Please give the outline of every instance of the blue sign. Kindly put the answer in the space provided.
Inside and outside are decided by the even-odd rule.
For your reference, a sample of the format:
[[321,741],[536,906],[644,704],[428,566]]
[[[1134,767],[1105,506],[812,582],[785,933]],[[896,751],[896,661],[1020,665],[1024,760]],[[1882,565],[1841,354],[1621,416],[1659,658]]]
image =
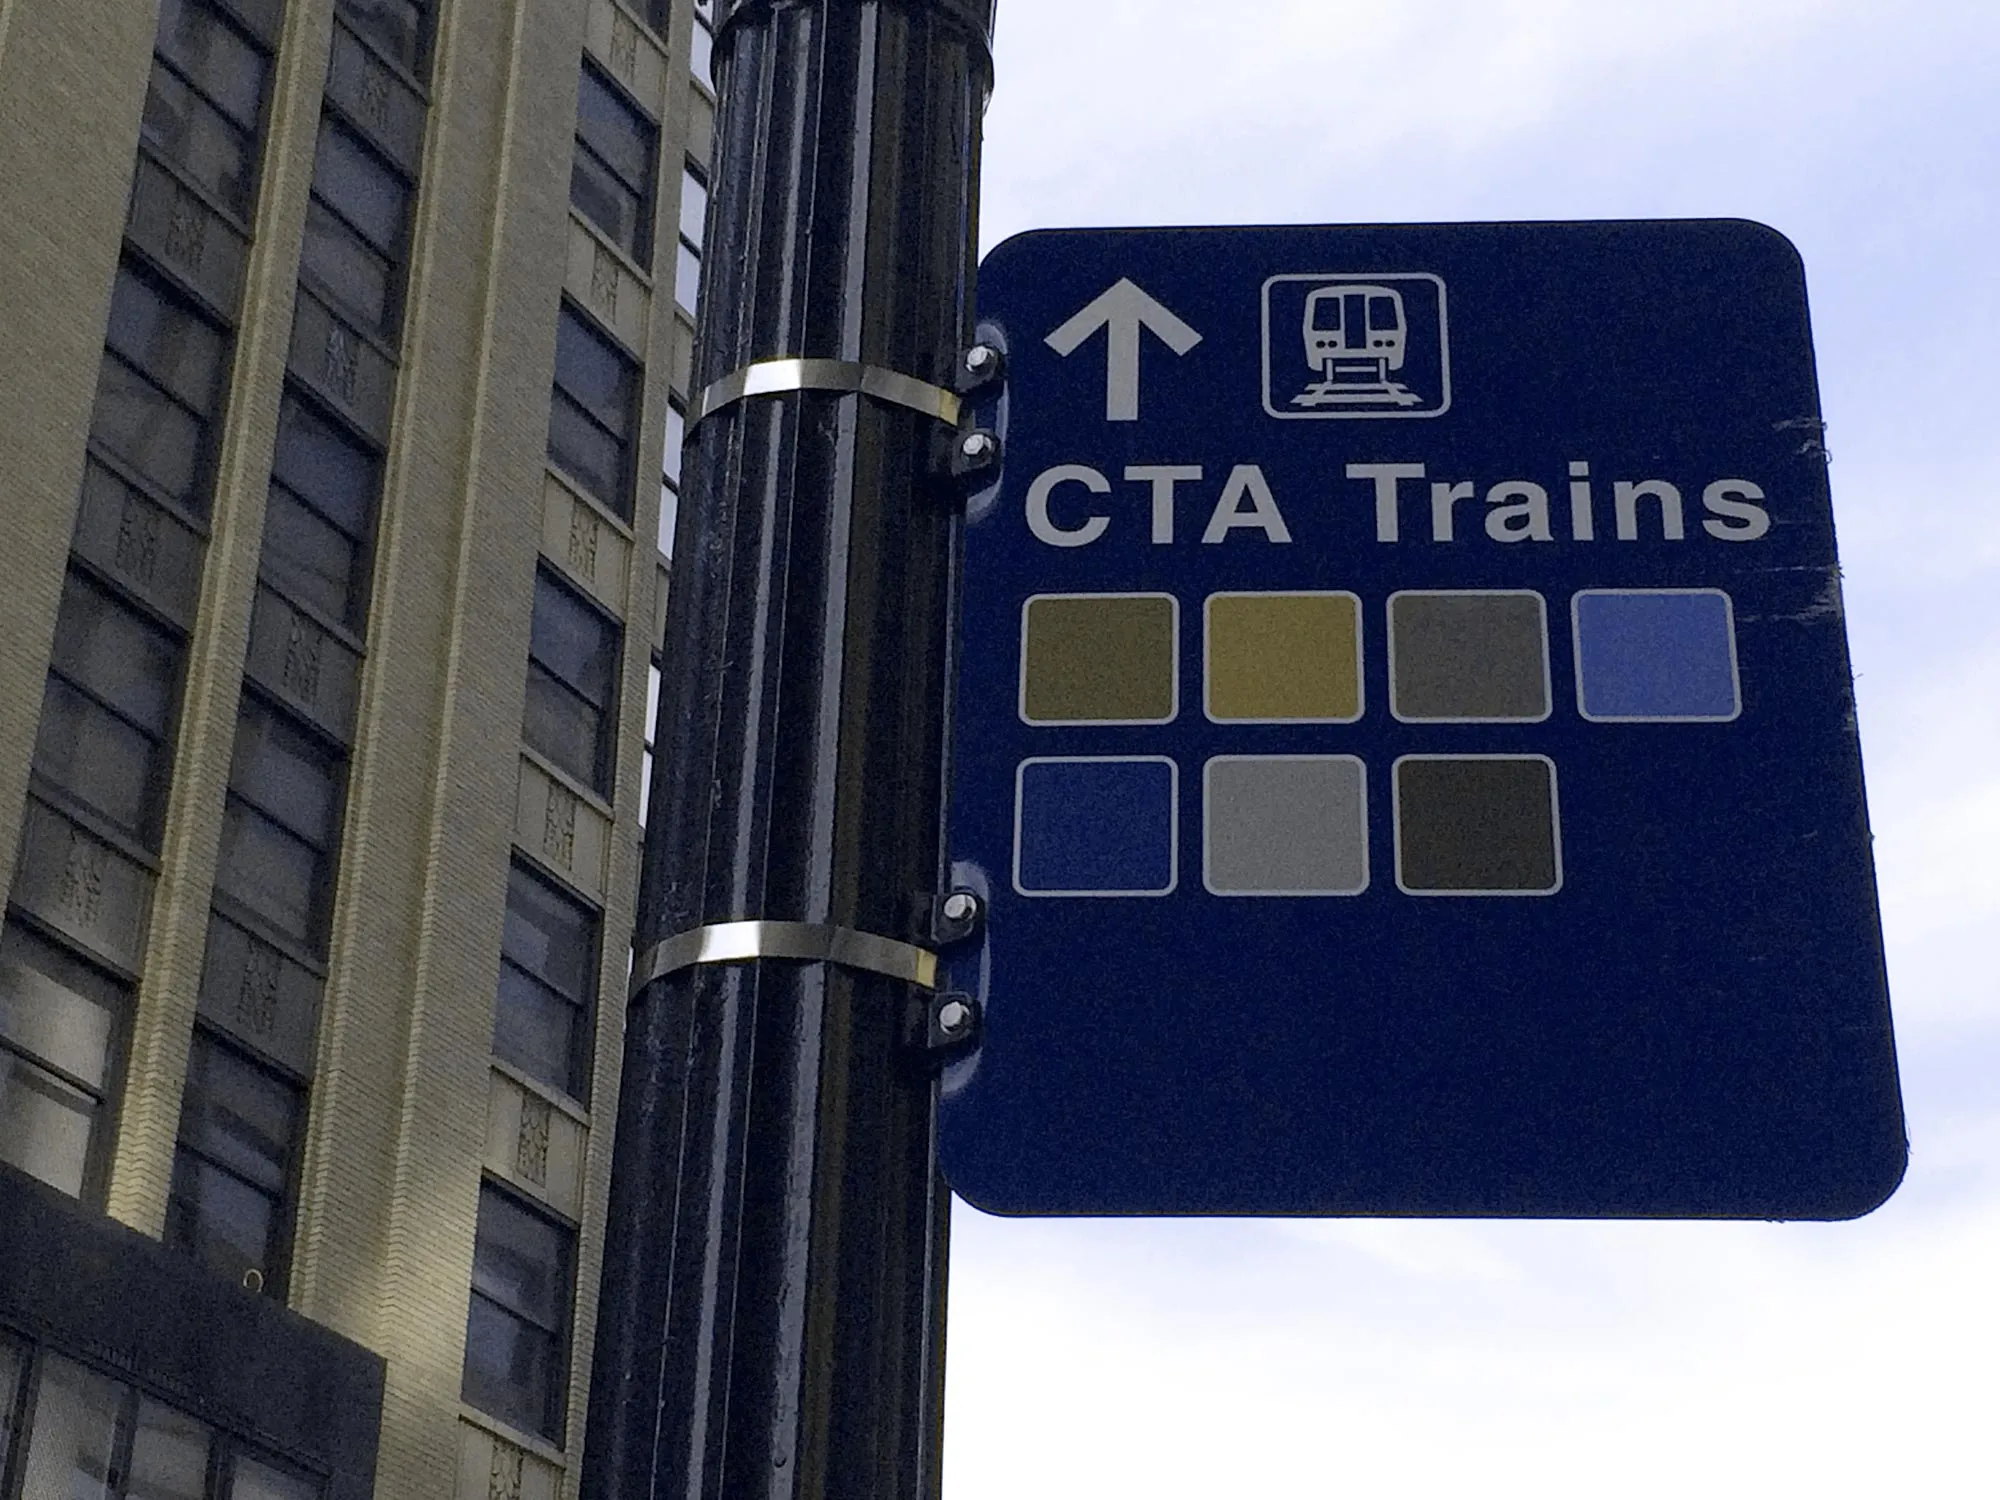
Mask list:
[[1000,476],[968,508],[950,834],[955,879],[987,902],[981,941],[950,959],[951,982],[983,1004],[982,1045],[945,1073],[942,1162],[956,1192],[1005,1213],[1853,1217],[1894,1191],[1906,1154],[1802,269],[1785,239],[1753,223],[1695,222],[1037,232],[1004,243],[981,268],[981,337],[1005,350],[1006,379],[977,413],[1005,444]]

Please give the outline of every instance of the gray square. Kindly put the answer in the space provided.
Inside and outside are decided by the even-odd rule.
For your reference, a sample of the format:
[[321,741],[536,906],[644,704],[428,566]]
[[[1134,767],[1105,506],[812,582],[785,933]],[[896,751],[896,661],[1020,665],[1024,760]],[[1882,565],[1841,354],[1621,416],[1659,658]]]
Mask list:
[[1204,773],[1204,884],[1212,894],[1238,896],[1326,896],[1358,894],[1368,886],[1368,858],[1364,766],[1351,756],[1223,756],[1208,760]]
[[1540,721],[1550,716],[1550,686],[1545,603],[1539,594],[1527,591],[1412,591],[1393,594],[1388,602],[1391,712],[1398,720],[1432,722]]

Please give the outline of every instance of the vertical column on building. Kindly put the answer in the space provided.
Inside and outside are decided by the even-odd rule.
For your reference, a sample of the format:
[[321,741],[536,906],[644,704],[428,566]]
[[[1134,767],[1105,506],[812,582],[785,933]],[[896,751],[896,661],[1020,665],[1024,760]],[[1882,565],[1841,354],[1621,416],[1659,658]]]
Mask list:
[[639,838],[647,797],[657,652],[692,332],[692,291],[674,295],[685,232],[686,113],[712,107],[712,98],[689,81],[690,13],[660,0],[590,0],[581,41],[563,292],[552,316],[555,352],[541,490],[541,546],[534,562],[517,814],[507,887],[494,1022],[489,1122],[467,1322],[460,1496],[573,1494],[590,1359],[595,1278],[602,1245]]
[[180,727],[180,699],[202,593],[223,419],[228,400],[283,0],[168,0],[162,5],[79,500],[0,954],[0,1156],[73,1194],[101,1200],[110,1171],[111,1115],[129,1051]]
[[202,974],[164,1237],[249,1287],[283,1296],[296,1198],[297,1151],[310,1091],[349,764],[366,647],[372,566],[402,333],[405,274],[425,124],[426,17],[418,10],[343,3],[336,6],[245,662]]

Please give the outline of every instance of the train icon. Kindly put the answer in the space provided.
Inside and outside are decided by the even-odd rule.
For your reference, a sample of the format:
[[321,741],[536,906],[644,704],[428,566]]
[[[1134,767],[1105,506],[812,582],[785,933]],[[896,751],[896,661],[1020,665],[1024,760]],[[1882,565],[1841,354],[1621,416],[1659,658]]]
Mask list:
[[1264,406],[1269,415],[1284,417],[1434,416],[1449,403],[1448,353],[1445,341],[1443,282],[1431,274],[1406,274],[1346,277],[1302,274],[1274,277],[1264,285]]

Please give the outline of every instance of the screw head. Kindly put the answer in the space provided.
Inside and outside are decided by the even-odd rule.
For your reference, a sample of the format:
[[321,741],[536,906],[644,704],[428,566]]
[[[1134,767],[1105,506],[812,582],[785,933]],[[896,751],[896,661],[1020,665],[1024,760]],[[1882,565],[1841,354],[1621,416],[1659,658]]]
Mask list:
[[976,375],[984,374],[997,363],[998,352],[990,346],[983,344],[976,344],[964,354],[964,366],[969,373]]
[[997,450],[997,443],[991,434],[983,431],[975,431],[962,438],[959,446],[962,456],[971,460],[984,460],[990,458]]
[[940,1032],[948,1036],[964,1031],[971,1022],[973,1012],[970,1005],[961,1000],[953,999],[947,1001],[938,1008],[936,1019]]
[[969,921],[978,913],[978,902],[976,897],[967,892],[955,892],[946,897],[942,907],[942,912],[946,919],[955,923]]

